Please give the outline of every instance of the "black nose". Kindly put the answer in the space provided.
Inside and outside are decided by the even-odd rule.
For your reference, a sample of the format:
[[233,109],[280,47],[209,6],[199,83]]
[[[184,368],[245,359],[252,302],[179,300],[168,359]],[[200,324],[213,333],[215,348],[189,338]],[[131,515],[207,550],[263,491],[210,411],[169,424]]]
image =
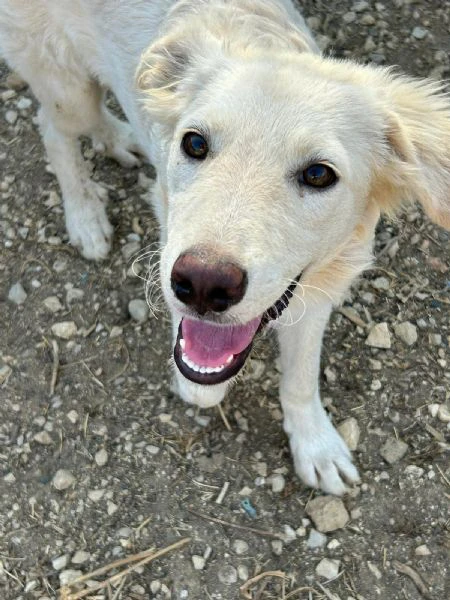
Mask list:
[[195,309],[198,314],[204,315],[207,311],[222,312],[243,299],[247,285],[247,276],[245,271],[234,263],[212,252],[195,250],[186,252],[179,256],[173,267],[171,277],[171,287],[176,297],[185,304]]

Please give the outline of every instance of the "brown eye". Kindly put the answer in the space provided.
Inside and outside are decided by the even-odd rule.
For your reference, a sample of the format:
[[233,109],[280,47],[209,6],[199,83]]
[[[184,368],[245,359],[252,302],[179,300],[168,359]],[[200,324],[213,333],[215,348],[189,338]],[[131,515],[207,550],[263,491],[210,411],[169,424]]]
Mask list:
[[332,168],[325,164],[318,163],[311,165],[304,170],[302,172],[299,176],[299,182],[305,185],[316,188],[326,188],[334,184],[337,180],[337,176]]
[[200,160],[204,159],[207,155],[209,150],[207,142],[203,136],[198,133],[194,132],[188,132],[183,136],[182,143],[182,147],[187,156],[196,159]]

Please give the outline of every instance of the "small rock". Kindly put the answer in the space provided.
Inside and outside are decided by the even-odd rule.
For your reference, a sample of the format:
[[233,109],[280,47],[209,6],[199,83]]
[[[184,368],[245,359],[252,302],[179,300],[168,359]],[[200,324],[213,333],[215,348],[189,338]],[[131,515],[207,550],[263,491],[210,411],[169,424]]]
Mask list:
[[332,559],[324,558],[318,564],[315,570],[316,574],[327,580],[335,579],[339,573],[340,561],[336,559]]
[[108,455],[107,451],[103,448],[96,452],[95,457],[95,461],[97,465],[101,467],[107,464],[108,460]]
[[285,477],[281,474],[275,474],[271,476],[271,483],[272,491],[275,493],[280,493],[284,490],[285,486]]
[[76,410],[72,409],[67,413],[67,417],[72,424],[76,424],[79,418],[79,416]]
[[144,322],[148,319],[149,313],[149,308],[145,300],[139,299],[134,299],[129,302],[128,306],[128,310],[131,317],[136,321],[140,323]]
[[109,516],[112,516],[118,509],[119,508],[117,504],[116,504],[110,500],[108,500],[107,503],[107,512]]
[[428,30],[422,27],[418,26],[416,26],[412,31],[412,36],[416,39],[421,40],[425,38],[428,34]]
[[8,472],[3,478],[4,481],[8,483],[14,483],[16,482],[16,478],[12,472]]
[[419,546],[415,549],[415,555],[420,556],[427,556],[431,555],[431,552],[427,546],[427,545],[424,544]]
[[280,556],[282,554],[283,548],[283,544],[281,540],[273,540],[271,543],[272,551],[276,556]]
[[61,302],[57,296],[51,296],[46,298],[45,298],[43,302],[44,306],[50,311],[54,313],[55,313],[63,309],[63,306]]
[[373,326],[365,342],[366,345],[377,348],[384,349],[389,349],[391,346],[391,339],[389,329],[387,323],[383,322]]
[[20,110],[26,110],[31,107],[32,103],[32,102],[30,99],[25,97],[21,97],[17,102],[17,108]]
[[248,552],[249,547],[247,543],[243,540],[237,539],[233,541],[232,547],[235,553],[239,555],[242,555]]
[[406,321],[399,324],[394,327],[395,335],[399,338],[406,344],[409,346],[413,345],[418,339],[417,329],[415,325],[408,321]]
[[373,563],[369,561],[368,560],[367,565],[368,567],[377,580],[381,580],[382,578],[382,574],[378,567]]
[[380,449],[380,453],[383,458],[387,463],[392,464],[396,463],[404,456],[408,449],[408,445],[404,442],[395,438],[396,437],[389,437]]
[[75,481],[75,477],[67,470],[63,469],[59,469],[55,474],[52,482],[54,487],[58,490],[64,490],[74,485]]
[[1,365],[0,366],[0,385],[1,385],[7,381],[10,376],[12,372],[12,370],[10,366],[5,364]]
[[76,302],[78,302],[82,300],[85,294],[83,290],[82,289],[74,288],[69,288],[66,293],[66,301],[68,305],[70,305]]
[[59,322],[52,325],[51,330],[54,335],[62,339],[69,339],[77,334],[77,327],[74,321],[62,321],[64,322]]
[[99,502],[102,498],[106,490],[102,489],[97,489],[95,490],[89,490],[88,493],[88,497],[91,501],[95,503]]
[[58,571],[64,569],[66,566],[68,562],[68,557],[66,554],[51,560],[54,569]]
[[124,258],[127,262],[133,257],[137,257],[138,254],[141,248],[141,246],[140,242],[136,241],[132,241],[127,243],[122,246],[121,251]]
[[314,522],[318,531],[324,533],[337,530],[345,526],[349,520],[349,515],[341,499],[331,496],[320,496],[310,501],[306,508],[306,512]]
[[448,407],[444,404],[443,404],[441,405],[440,405],[438,410],[437,412],[437,416],[439,420],[446,423],[450,422],[450,411]]
[[8,124],[13,125],[15,124],[18,118],[18,114],[17,112],[12,110],[8,110],[5,114],[5,118],[8,123]]
[[15,304],[20,305],[24,303],[27,297],[27,293],[25,291],[21,283],[18,282],[12,285],[8,293],[8,299]]
[[119,337],[123,334],[123,328],[119,326],[113,326],[111,329],[110,333],[110,337],[111,339]]
[[35,434],[33,438],[37,443],[44,445],[50,445],[54,442],[50,436],[47,431],[44,430]]
[[327,540],[327,536],[323,534],[312,528],[309,535],[307,542],[307,547],[310,549],[321,548],[325,545]]
[[416,465],[409,465],[404,469],[405,474],[414,479],[420,479],[424,474],[424,470],[423,468]]
[[331,550],[335,550],[336,549],[341,545],[339,541],[337,539],[333,539],[327,544],[327,548]]
[[337,427],[338,432],[344,440],[349,449],[353,452],[357,448],[360,436],[360,429],[357,421],[355,417],[350,417],[341,422]]
[[91,555],[89,552],[82,550],[78,550],[73,556],[71,562],[74,564],[82,564],[86,562],[90,559]]
[[372,281],[371,280],[371,284],[375,289],[382,290],[388,290],[390,287],[390,281],[385,277],[379,277]]
[[150,583],[150,589],[151,593],[155,595],[160,591],[161,587],[161,585],[160,581],[156,580],[155,580]]
[[205,566],[206,562],[203,556],[196,555],[192,555],[192,562],[195,570],[203,570]]
[[283,527],[283,534],[282,532],[283,539],[282,541],[286,544],[288,544],[292,542],[297,538],[296,533],[294,529],[289,525],[285,524]]
[[241,581],[248,581],[249,577],[249,573],[248,569],[246,565],[239,565],[238,568],[238,576]]
[[83,575],[82,571],[78,570],[71,569],[67,569],[67,570],[62,571],[59,576],[60,583],[61,587],[66,585]]
[[229,585],[236,583],[238,578],[237,570],[233,566],[229,565],[223,565],[218,571],[218,577],[220,582],[224,584]]
[[434,418],[437,416],[439,409],[441,405],[437,403],[433,403],[429,405],[428,406],[428,410],[431,416]]

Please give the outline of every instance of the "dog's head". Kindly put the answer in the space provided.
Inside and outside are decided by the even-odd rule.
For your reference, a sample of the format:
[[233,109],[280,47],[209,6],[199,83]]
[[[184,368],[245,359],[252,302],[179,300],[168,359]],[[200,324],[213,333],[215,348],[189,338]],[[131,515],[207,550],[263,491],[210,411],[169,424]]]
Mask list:
[[188,379],[203,384],[218,384],[235,375],[244,363],[254,337],[267,321],[278,318],[295,292],[297,282],[318,286],[335,300],[370,259],[371,242],[380,211],[393,212],[404,201],[419,200],[432,219],[450,229],[450,104],[437,85],[397,76],[386,69],[366,67],[300,52],[294,45],[277,51],[228,46],[210,32],[188,32],[182,37],[174,35],[162,39],[144,55],[138,79],[143,95],[143,107],[154,121],[153,135],[161,154],[156,159],[167,215],[161,274],[163,290],[171,308],[182,317],[174,355],[179,368]]

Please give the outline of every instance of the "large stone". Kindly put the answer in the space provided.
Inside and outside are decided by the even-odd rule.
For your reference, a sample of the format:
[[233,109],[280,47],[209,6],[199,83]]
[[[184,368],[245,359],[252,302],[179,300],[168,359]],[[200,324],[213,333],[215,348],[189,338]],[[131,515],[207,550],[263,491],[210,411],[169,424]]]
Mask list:
[[64,322],[59,322],[52,325],[51,330],[54,335],[59,338],[68,340],[77,334],[77,327],[74,321],[62,321]]
[[351,417],[341,422],[337,427],[338,432],[344,440],[349,449],[353,451],[357,448],[360,436],[360,429],[357,421],[355,417]]
[[417,329],[415,325],[408,321],[405,321],[395,326],[394,331],[396,336],[402,340],[406,344],[409,346],[413,345],[418,339]]
[[340,561],[336,559],[332,559],[324,558],[318,564],[315,570],[317,574],[327,580],[331,580],[337,577],[339,573]]
[[331,496],[320,496],[310,501],[306,508],[306,512],[312,519],[318,531],[324,533],[337,530],[344,527],[350,519],[349,515],[341,499]]
[[377,348],[383,349],[387,349],[391,348],[391,338],[389,329],[387,323],[383,322],[373,326],[365,342],[366,345]]
[[387,463],[392,464],[398,462],[406,453],[408,449],[408,445],[404,442],[394,437],[389,437],[380,449],[380,453],[383,458]]

